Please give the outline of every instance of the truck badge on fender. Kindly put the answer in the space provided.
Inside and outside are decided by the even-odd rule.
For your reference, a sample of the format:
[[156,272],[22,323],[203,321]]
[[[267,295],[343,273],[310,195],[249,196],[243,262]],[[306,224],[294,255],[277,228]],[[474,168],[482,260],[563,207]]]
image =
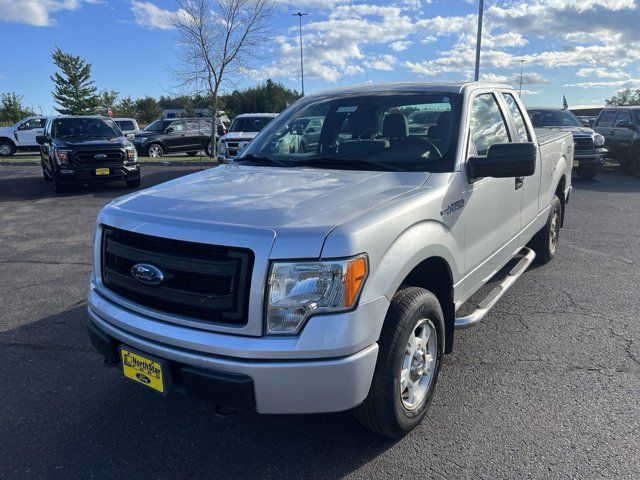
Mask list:
[[450,214],[464,207],[464,198],[450,204],[443,210],[441,210],[440,215],[442,216]]

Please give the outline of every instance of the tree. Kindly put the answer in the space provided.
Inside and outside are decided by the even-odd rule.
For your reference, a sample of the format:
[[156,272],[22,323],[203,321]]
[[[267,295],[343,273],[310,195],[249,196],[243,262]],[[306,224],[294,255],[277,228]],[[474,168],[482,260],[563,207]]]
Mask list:
[[617,92],[618,94],[605,101],[608,106],[623,106],[640,105],[640,88],[633,91],[628,88]]
[[25,107],[22,102],[24,97],[13,92],[9,92],[0,94],[0,124],[13,124],[25,117],[33,115],[33,112]]
[[135,118],[137,114],[136,102],[134,101],[129,96],[120,100],[113,108],[114,116],[118,117],[122,117]]
[[143,124],[148,124],[154,121],[158,116],[159,112],[158,105],[156,101],[153,97],[148,96],[143,98],[138,99],[135,101],[136,111],[136,117],[139,122]]
[[54,63],[60,70],[50,77],[55,85],[53,96],[57,104],[55,108],[59,113],[67,115],[86,115],[96,113],[99,106],[99,101],[94,83],[91,77],[91,64],[85,62],[82,58],[64,52],[57,46],[52,55]]
[[103,115],[107,115],[110,108],[113,114],[113,108],[120,93],[114,90],[103,89],[99,95],[99,103],[98,114]]
[[[174,73],[184,87],[190,87],[198,93],[206,93],[211,101],[210,108],[217,116],[219,95],[222,86],[228,78],[241,71],[246,66],[249,59],[255,57],[267,40],[267,31],[274,8],[273,0],[177,0],[180,13],[171,18],[176,31],[179,54],[180,66]],[[210,156],[215,156],[217,129],[212,127]]]
[[220,101],[224,104],[225,109],[229,115],[234,116],[243,113],[278,113],[300,97],[299,93],[284,86],[283,84],[274,82],[269,78],[264,84],[242,90],[235,90],[231,93],[220,97]]

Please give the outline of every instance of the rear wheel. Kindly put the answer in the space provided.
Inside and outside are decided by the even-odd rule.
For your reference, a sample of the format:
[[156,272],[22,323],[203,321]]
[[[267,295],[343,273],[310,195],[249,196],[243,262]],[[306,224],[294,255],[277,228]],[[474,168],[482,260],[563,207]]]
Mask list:
[[384,324],[379,343],[380,349],[374,375],[368,396],[363,403],[353,411],[357,419],[365,427],[379,434],[393,438],[401,437],[417,426],[425,416],[434,394],[442,358],[442,351],[440,326],[444,324],[442,309],[434,294],[424,289],[415,287],[407,287],[398,291],[392,301]]
[[148,156],[152,158],[158,158],[163,156],[163,149],[161,145],[156,143],[154,143],[148,146]]
[[198,155],[196,154],[199,152],[195,151],[190,151],[185,153],[187,153],[187,155],[192,156]]
[[546,264],[552,260],[556,253],[559,236],[560,228],[562,221],[562,208],[560,200],[556,194],[552,202],[552,206],[546,225],[536,235],[531,242],[531,246],[536,254],[536,261],[540,264]]
[[41,162],[42,171],[43,173],[43,177],[45,181],[51,181],[52,178],[51,175],[46,169],[43,162]]
[[590,180],[594,178],[596,176],[597,172],[597,167],[578,167],[576,171],[577,173],[578,178],[582,180]]
[[212,153],[212,143],[210,140],[205,147],[205,151],[206,155],[210,157]]
[[0,156],[11,156],[15,153],[16,149],[12,142],[6,141],[0,141]]

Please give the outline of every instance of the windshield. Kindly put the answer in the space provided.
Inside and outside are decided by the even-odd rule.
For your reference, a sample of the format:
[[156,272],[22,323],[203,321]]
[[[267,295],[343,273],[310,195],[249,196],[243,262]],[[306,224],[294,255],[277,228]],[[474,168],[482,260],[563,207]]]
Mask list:
[[232,123],[229,132],[259,132],[275,117],[236,117]]
[[[431,93],[427,94],[384,92],[306,100],[302,100],[282,114],[248,146],[239,162],[259,162],[270,165],[305,166],[322,168],[403,171],[429,171],[433,172],[452,171],[454,167],[454,154],[461,99],[459,94]],[[416,118],[419,114],[429,118],[430,122],[411,125],[409,118]]]
[[52,130],[52,137],[60,139],[67,138],[113,138],[122,136],[121,131],[113,121],[109,119],[95,118],[61,118],[53,121]]
[[554,127],[583,127],[582,123],[577,119],[573,113],[565,110],[529,110],[528,112],[531,119],[532,123],[535,128]]

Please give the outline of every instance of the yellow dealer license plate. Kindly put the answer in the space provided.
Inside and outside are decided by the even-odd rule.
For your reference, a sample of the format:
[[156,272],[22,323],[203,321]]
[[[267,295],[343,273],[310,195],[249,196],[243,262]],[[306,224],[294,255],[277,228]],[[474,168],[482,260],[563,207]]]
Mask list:
[[109,175],[110,173],[110,169],[108,168],[97,168],[95,171],[96,175],[100,176],[105,175]]
[[122,369],[124,376],[136,382],[144,385],[161,393],[168,393],[169,377],[167,372],[166,363],[161,360],[151,357],[147,355],[133,350],[128,347],[120,346],[120,352],[122,365]]

